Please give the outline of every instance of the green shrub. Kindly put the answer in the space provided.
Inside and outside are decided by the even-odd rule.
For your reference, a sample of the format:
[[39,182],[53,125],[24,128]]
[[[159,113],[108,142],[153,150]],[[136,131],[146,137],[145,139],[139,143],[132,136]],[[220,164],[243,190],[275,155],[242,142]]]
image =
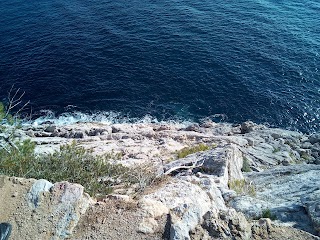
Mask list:
[[308,153],[304,152],[303,151],[300,155],[300,158],[303,160],[308,162],[310,159],[310,155]]
[[42,156],[42,159],[38,162],[45,168],[40,168],[36,174],[41,174],[41,177],[53,182],[63,181],[67,181],[83,185],[88,193],[92,195],[101,194],[107,194],[111,192],[114,185],[119,182],[121,177],[127,170],[126,168],[118,164],[114,164],[109,161],[111,157],[110,155],[102,156],[96,156],[92,154],[92,152],[82,147],[78,146],[74,142],[70,145],[61,146],[60,151],[57,151],[50,155]]
[[249,161],[245,156],[243,159],[243,165],[241,170],[243,171],[241,172],[251,172],[252,171],[250,167]]
[[[19,97],[17,95],[19,91],[18,89],[12,99],[11,97],[9,100],[9,104],[10,105],[6,106],[1,102],[0,103],[0,151],[4,150],[8,152],[13,152],[19,148],[20,147],[15,145],[18,144],[22,144],[20,143],[22,142],[18,143],[15,142],[16,130],[21,127],[21,121],[19,117],[19,112],[23,110],[23,109],[28,103],[28,102],[21,106],[22,102],[21,98],[23,94]],[[14,113],[11,111],[18,107]],[[14,98],[17,97],[17,99]]]
[[276,215],[272,214],[270,210],[271,209],[266,209],[262,211],[261,219],[262,218],[268,218],[272,220],[276,220],[277,219]]
[[253,218],[254,220],[258,220],[262,218],[268,218],[272,220],[276,220],[277,219],[276,215],[272,214],[271,210],[268,208],[263,210],[262,209],[261,215],[258,216]]
[[2,121],[5,117],[5,107],[3,103],[1,101],[0,104],[0,121]]
[[247,194],[251,196],[256,196],[256,193],[255,188],[252,184],[248,182],[244,179],[238,180],[240,179],[236,179],[236,180],[229,181],[229,183],[228,184],[230,189],[234,190],[237,194],[242,195],[247,195]]
[[18,145],[19,149],[15,150],[10,153],[3,150],[0,153],[0,174],[27,178],[46,179],[52,182],[67,181],[74,183],[78,183],[84,186],[86,192],[93,196],[101,194],[105,195],[111,192],[114,185],[121,181],[121,178],[128,170],[120,164],[114,164],[109,161],[111,155],[105,156],[94,156],[91,151],[84,149],[83,147],[77,146],[75,142],[69,145],[61,146],[60,150],[48,155],[35,156],[34,151],[34,142],[26,141]]
[[0,149],[0,174],[12,176],[23,177],[28,177],[32,174],[34,166],[36,162],[35,160],[36,158],[35,153],[34,155],[35,144],[29,140],[24,141],[16,143],[14,148],[11,148],[9,152],[5,148]]
[[21,99],[25,94],[18,89],[14,92],[12,87],[8,96],[8,103],[6,106],[0,102],[0,174],[19,177],[42,179],[46,179],[52,182],[67,181],[74,183],[79,183],[85,187],[85,191],[92,195],[107,194],[111,192],[113,186],[121,181],[127,181],[124,176],[128,171],[128,169],[118,164],[111,163],[110,159],[117,159],[121,158],[121,153],[116,154],[112,152],[103,156],[94,156],[91,151],[79,146],[74,142],[70,145],[61,146],[60,151],[56,151],[52,154],[46,155],[36,156],[35,151],[35,143],[28,140],[22,142],[15,139],[16,131],[20,124],[19,113],[27,106],[29,102],[24,103]]
[[[128,185],[137,184],[139,192],[148,186],[161,178],[156,175],[157,171],[151,166],[140,166],[137,168],[129,169],[119,164],[112,163],[110,159],[117,160],[122,157],[122,153],[114,153],[113,151],[102,156],[96,156],[91,151],[79,146],[74,142],[69,145],[60,146],[60,151],[56,151],[52,154],[44,155],[35,155],[35,144],[29,140],[21,142],[19,139],[15,141],[16,130],[19,128],[20,124],[19,114],[29,102],[24,103],[20,100],[24,95],[19,89],[14,92],[13,93],[11,88],[7,106],[0,102],[0,175],[6,175],[27,178],[46,179],[52,182],[67,181],[74,183],[78,183],[84,186],[86,192],[93,196],[104,195],[110,193],[115,185],[120,184],[126,184]],[[197,151],[203,151],[205,145],[199,145]]]
[[200,143],[200,144],[193,146],[184,148],[176,152],[176,155],[178,159],[181,158],[183,158],[191,154],[203,151],[206,151],[216,146],[209,147],[211,146],[205,145],[207,144]]
[[280,147],[277,147],[273,149],[273,153],[281,152],[279,151],[281,150]]

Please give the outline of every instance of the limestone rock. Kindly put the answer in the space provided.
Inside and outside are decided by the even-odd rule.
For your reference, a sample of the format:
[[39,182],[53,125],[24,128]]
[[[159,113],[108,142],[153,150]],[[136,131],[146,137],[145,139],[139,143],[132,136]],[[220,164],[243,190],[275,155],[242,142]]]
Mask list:
[[37,208],[41,200],[40,199],[42,192],[49,192],[50,188],[54,185],[52,183],[46,180],[42,179],[38,180],[32,185],[32,186],[28,194],[28,197],[31,204],[34,208]]
[[[299,164],[287,166],[278,167],[261,172],[252,172],[246,174],[247,179],[255,185],[256,197],[243,196],[239,196],[230,201],[230,205],[238,211],[245,213],[249,217],[257,217],[261,216],[263,210],[269,209],[277,218],[281,222],[294,224],[298,228],[312,233],[316,233],[319,219],[317,208],[317,201],[320,177],[320,166],[309,164]],[[309,215],[309,217],[305,210],[306,205]],[[312,221],[315,225],[316,230],[312,226]]]
[[320,234],[320,189],[317,190],[307,195],[305,195],[301,197],[301,200],[305,207],[316,231]]
[[136,126],[135,126],[128,124],[113,124],[112,127],[112,133],[117,133],[121,132],[124,133],[128,133],[132,132],[132,130],[136,129]]
[[210,199],[208,195],[198,186],[184,180],[179,180],[166,184],[165,186],[154,193],[153,193],[144,197],[147,199],[150,199],[162,202],[170,211],[171,220],[170,239],[180,240],[181,239],[190,239],[189,231],[196,227],[201,220],[204,214],[211,209]]
[[147,198],[144,198],[140,200],[138,204],[140,204],[139,205],[143,212],[144,210],[145,216],[156,218],[169,213],[169,211],[168,207],[163,204],[162,202],[155,200]]
[[138,228],[138,231],[142,233],[149,234],[151,234],[155,232],[156,231],[154,230],[158,228],[158,224],[156,220],[153,218],[144,218],[140,224]]
[[164,172],[174,168],[181,166],[191,166],[196,163],[200,164],[200,167],[193,170],[195,172],[201,171],[207,174],[213,175],[218,177],[225,186],[229,183],[227,182],[236,179],[243,179],[243,176],[241,170],[243,164],[243,160],[241,151],[234,145],[231,144],[225,147],[218,147],[211,150],[190,155],[185,158],[174,161],[169,163],[164,166]]
[[[134,229],[145,233],[145,237],[161,228],[161,221],[165,221],[165,214],[170,220],[167,224],[171,230],[171,239],[189,239],[195,236],[202,236],[197,239],[213,239],[212,235],[232,239],[249,237],[246,222],[239,214],[233,213],[232,206],[238,211],[243,211],[247,217],[261,217],[263,210],[269,209],[277,218],[277,222],[290,224],[314,234],[318,228],[318,214],[319,166],[310,164],[296,165],[296,163],[320,163],[320,143],[317,133],[310,136],[301,133],[279,129],[274,129],[248,122],[238,125],[223,123],[213,123],[209,119],[207,124],[159,123],[146,122],[118,124],[84,123],[48,128],[53,123],[48,123],[35,127],[25,127],[25,131],[33,131],[29,134],[37,145],[37,153],[48,152],[74,140],[86,148],[93,150],[94,154],[120,153],[121,163],[128,166],[150,162],[161,172],[176,168],[172,173],[173,178],[167,183],[147,192],[147,196],[142,196],[139,205],[142,214]],[[71,186],[65,183],[57,184],[53,186],[37,183],[31,192],[33,181],[24,185],[29,187],[25,192],[30,192],[29,196],[17,190],[2,191],[5,201],[21,201],[28,205],[25,216],[15,215],[8,215],[0,208],[0,215],[14,222],[15,239],[30,239],[40,233],[40,239],[46,239],[47,234],[57,238],[67,236],[86,205],[86,196],[79,186]],[[254,172],[244,173],[247,182],[255,186],[256,196],[238,196],[235,191],[228,188],[228,183],[236,179],[244,179],[241,170],[244,158]],[[261,220],[252,226],[252,236],[269,238],[278,232],[268,221]],[[175,160],[175,151],[201,143],[216,147],[208,151],[192,154],[183,159]],[[128,198],[124,196],[112,195],[113,201],[121,201]],[[30,220],[40,223],[28,228],[23,225]],[[122,190],[117,193],[129,194]],[[209,211],[211,217],[205,217]],[[189,232],[200,232],[194,235]],[[22,206],[14,205],[16,209]],[[28,230],[27,235],[21,235]],[[27,138],[26,134],[20,135]],[[212,226],[211,231],[208,226]]]
[[[89,196],[83,192],[83,188],[81,185],[64,182],[53,184],[45,180],[23,179],[1,177],[0,182],[0,191],[3,193],[0,197],[0,206],[7,206],[6,208],[0,207],[0,222],[10,222],[13,227],[11,239],[18,239],[33,240],[31,239],[56,240],[65,239],[71,235],[81,216],[93,202]],[[15,193],[14,197],[9,193]]]
[[241,132],[242,134],[251,132],[255,130],[257,126],[256,124],[255,124],[251,121],[246,121],[248,122],[243,122],[241,125]]
[[251,226],[246,219],[242,213],[237,213],[233,208],[228,210],[219,212],[218,216],[209,212],[204,216],[204,221],[201,226],[206,229],[212,239],[249,239],[251,234]]
[[157,224],[156,218],[158,218],[169,213],[169,208],[159,201],[147,198],[143,198],[139,201],[138,206],[141,208],[143,216],[143,220],[139,226],[138,231],[144,233],[153,233],[157,230],[158,226],[158,222]]
[[87,129],[85,133],[89,136],[96,136],[104,134],[110,134],[112,131],[111,127],[107,128],[108,127],[104,128],[92,128],[88,130]]
[[54,133],[52,132],[56,131],[57,127],[54,125],[50,125],[48,126],[43,130],[46,132]]
[[194,123],[196,124],[191,124],[184,129],[186,131],[194,131],[195,132],[199,131],[199,124]]
[[107,199],[120,201],[127,202],[131,201],[132,199],[131,197],[127,195],[117,194],[110,194],[106,196]]
[[221,140],[224,140],[231,144],[234,144],[239,146],[240,147],[245,147],[250,144],[249,143],[247,139],[242,136],[219,136],[220,141]]
[[268,239],[271,232],[273,228],[272,224],[271,223],[270,219],[266,218],[262,218],[260,219],[259,219],[258,223],[253,224],[252,229],[252,233],[255,238],[262,239]]
[[218,187],[213,178],[208,178],[201,178],[199,182],[200,185],[203,190],[206,191],[206,192],[213,204],[212,207],[218,211],[227,209],[224,199],[221,192]]

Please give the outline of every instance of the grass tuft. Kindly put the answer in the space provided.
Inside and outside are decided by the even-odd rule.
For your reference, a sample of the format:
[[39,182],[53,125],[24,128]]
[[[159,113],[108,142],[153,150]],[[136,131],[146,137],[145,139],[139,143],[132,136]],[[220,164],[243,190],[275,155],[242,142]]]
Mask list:
[[193,146],[184,148],[176,152],[177,159],[184,158],[189,155],[195,153],[209,150],[214,147],[216,146],[212,145],[214,146],[209,146],[205,144],[201,143],[200,144]]
[[124,178],[128,184],[131,184],[134,188],[135,193],[140,193],[145,191],[149,186],[158,184],[158,183],[162,182],[165,178],[166,177],[160,174],[159,175],[159,170],[157,166],[155,166],[155,164],[151,162],[145,162],[147,163],[142,163],[138,164],[133,167],[131,167],[129,171],[124,175]]
[[236,180],[229,181],[228,186],[229,184],[229,188],[233,190],[239,195],[245,195],[256,196],[255,186],[248,182],[244,179],[238,180],[240,179],[236,179]]

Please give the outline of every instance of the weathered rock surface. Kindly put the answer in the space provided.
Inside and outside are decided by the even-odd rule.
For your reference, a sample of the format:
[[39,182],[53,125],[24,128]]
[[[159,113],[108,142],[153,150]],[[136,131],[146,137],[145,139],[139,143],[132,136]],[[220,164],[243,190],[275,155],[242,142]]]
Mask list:
[[201,225],[194,229],[191,233],[191,238],[194,239],[250,239],[251,235],[251,225],[246,219],[243,214],[237,212],[233,209],[226,210],[222,210],[215,215],[209,212],[203,217],[203,221]]
[[170,239],[174,240],[183,239],[191,239],[189,234],[198,224],[202,222],[205,215],[210,213],[217,217],[220,211],[226,211],[227,209],[220,189],[228,189],[228,181],[243,178],[241,171],[242,165],[242,154],[236,146],[232,145],[222,148],[215,148],[209,151],[191,155],[188,157],[170,163],[165,166],[165,169],[175,168],[183,166],[193,166],[197,162],[201,163],[198,170],[197,166],[191,170],[200,173],[195,176],[190,173],[180,174],[176,179],[154,193],[145,196],[144,199],[152,199],[160,202],[170,209]]
[[301,197],[301,201],[305,208],[313,224],[314,228],[316,232],[320,233],[320,187],[318,186],[317,190],[315,190],[312,192]]
[[84,193],[81,185],[64,182],[53,184],[45,180],[24,179],[11,177],[0,176],[0,189],[1,193],[0,200],[0,222],[10,222],[13,226],[11,239],[16,239],[64,239],[70,236],[74,228],[77,224],[81,216],[93,202],[88,195]]
[[[76,141],[96,154],[113,153],[115,160],[129,166],[147,162],[159,166],[157,170],[171,176],[171,180],[147,191],[139,197],[137,204],[130,196],[116,194],[106,197],[105,201],[94,204],[79,185],[64,182],[52,184],[44,180],[26,180],[3,177],[0,183],[2,193],[0,206],[4,206],[8,202],[13,203],[7,208],[0,208],[0,221],[8,221],[13,223],[13,239],[33,239],[37,235],[41,239],[101,239],[101,235],[108,239],[294,239],[319,239],[314,234],[319,234],[320,224],[320,188],[319,184],[320,158],[320,141],[319,134],[306,135],[298,132],[270,128],[247,121],[241,125],[219,124],[207,121],[200,124],[153,123],[131,123],[117,124],[83,123],[71,125],[59,126],[48,123],[38,126],[25,126],[20,135],[24,138],[31,138],[37,145],[36,149],[38,153],[48,153],[59,149],[60,145]],[[181,159],[176,159],[176,152],[186,147],[201,144],[210,145],[210,150],[193,154]],[[237,194],[235,189],[229,189],[230,183],[245,184],[255,187],[255,194],[244,191]],[[277,217],[277,221],[262,218],[262,211],[267,209]],[[252,172],[244,173],[240,170]]]
[[316,234],[319,227],[319,211],[320,167],[319,165],[305,164],[295,165],[278,167],[261,172],[254,172],[246,174],[246,177],[255,185],[256,197],[248,196],[238,196],[231,201],[231,206],[235,208],[238,211],[245,213],[248,217],[257,218],[262,215],[263,210],[269,209],[279,222],[287,223],[300,229]]
[[201,220],[204,214],[210,210],[211,210],[211,202],[209,197],[206,192],[202,190],[200,186],[196,185],[184,180],[176,180],[175,182],[167,184],[166,186],[159,190],[155,193],[145,196],[144,198],[149,199],[153,199],[162,202],[170,211],[170,239],[190,239],[189,235],[189,231],[193,229]]
[[194,173],[201,172],[212,176],[220,180],[226,188],[230,180],[237,179],[241,179],[243,178],[241,170],[243,162],[242,154],[238,147],[232,144],[230,144],[223,147],[216,147],[209,151],[192,154],[185,158],[170,162],[164,166],[164,171],[166,172],[173,169],[181,170],[186,169],[190,169]]

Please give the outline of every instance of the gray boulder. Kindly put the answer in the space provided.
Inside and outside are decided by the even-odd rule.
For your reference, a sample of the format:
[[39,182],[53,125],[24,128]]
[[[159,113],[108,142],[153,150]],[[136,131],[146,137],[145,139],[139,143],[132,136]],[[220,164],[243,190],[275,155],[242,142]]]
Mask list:
[[144,197],[146,199],[150,199],[157,202],[162,202],[163,205],[170,210],[170,239],[173,240],[190,239],[189,232],[194,228],[201,222],[203,215],[207,212],[211,210],[211,201],[209,197],[206,193],[200,186],[191,183],[184,180],[178,180],[167,184],[162,188],[155,192]]
[[0,190],[2,194],[0,194],[0,222],[11,222],[13,229],[11,236],[12,239],[24,239],[28,240],[35,239],[61,240],[70,237],[80,218],[94,201],[88,195],[84,193],[81,185],[64,182],[53,184],[45,180],[25,179],[19,178],[0,176]]
[[40,198],[43,192],[49,192],[50,188],[54,185],[52,183],[46,180],[42,179],[38,180],[37,180],[32,186],[28,194],[28,197],[32,207],[36,209],[41,201]]
[[251,121],[245,121],[247,122],[243,122],[241,125],[240,129],[242,134],[248,133],[253,131],[257,129],[258,127],[259,126]]
[[231,144],[224,147],[217,147],[211,150],[190,155],[185,158],[176,160],[169,163],[164,166],[164,172],[168,171],[171,169],[179,169],[176,171],[183,171],[189,167],[198,166],[193,168],[193,172],[200,172],[214,176],[220,179],[221,183],[227,186],[228,182],[235,179],[243,179],[243,176],[241,170],[243,163],[242,153],[236,145]]
[[316,133],[318,134],[313,134],[309,136],[309,141],[311,144],[320,143],[320,133]]

